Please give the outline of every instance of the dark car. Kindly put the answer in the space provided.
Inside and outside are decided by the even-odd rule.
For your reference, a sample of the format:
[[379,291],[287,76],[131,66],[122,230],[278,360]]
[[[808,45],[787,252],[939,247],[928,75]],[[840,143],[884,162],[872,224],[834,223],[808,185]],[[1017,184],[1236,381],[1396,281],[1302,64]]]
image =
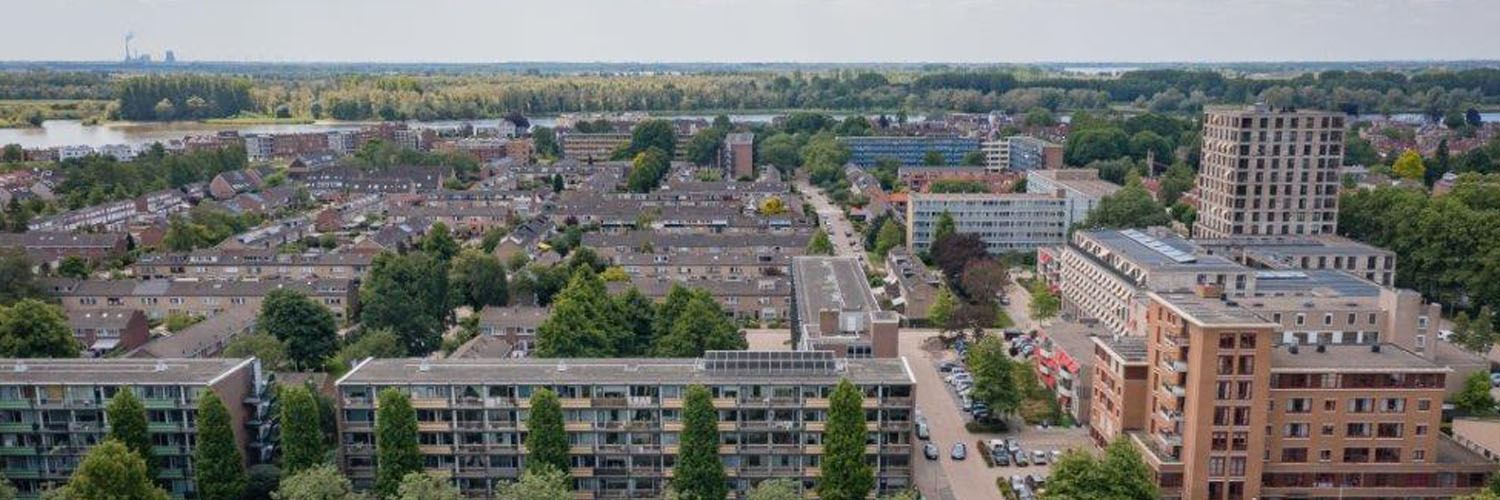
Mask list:
[[992,453],[992,458],[997,466],[1007,467],[1011,465],[1011,461],[1009,453],[1008,453],[1003,450],[997,450]]
[[928,460],[937,460],[939,451],[937,445],[933,443],[929,442],[923,446],[923,452],[925,456]]

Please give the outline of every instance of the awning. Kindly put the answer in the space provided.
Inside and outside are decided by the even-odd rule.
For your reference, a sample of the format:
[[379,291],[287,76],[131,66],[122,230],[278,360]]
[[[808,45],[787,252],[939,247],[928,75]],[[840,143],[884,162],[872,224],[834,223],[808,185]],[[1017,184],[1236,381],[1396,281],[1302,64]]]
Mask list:
[[103,338],[95,341],[90,347],[91,350],[104,351],[112,350],[119,345],[121,339],[117,338]]

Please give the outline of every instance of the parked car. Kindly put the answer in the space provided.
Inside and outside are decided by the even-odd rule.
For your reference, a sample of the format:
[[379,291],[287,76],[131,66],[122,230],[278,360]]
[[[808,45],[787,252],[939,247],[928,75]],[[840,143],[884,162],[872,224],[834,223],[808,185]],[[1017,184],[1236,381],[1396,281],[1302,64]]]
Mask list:
[[1026,485],[1026,476],[1022,475],[1014,475],[1009,477],[1009,483],[1012,490],[1017,492]]
[[1006,448],[1007,451],[1012,454],[1018,452],[1020,448],[1018,440],[1012,437],[1005,438]]
[[929,460],[937,460],[939,452],[936,444],[930,442],[923,445],[923,450],[925,457]]
[[1029,484],[1035,488],[1039,489],[1045,487],[1045,476],[1039,474],[1033,473],[1028,478]]
[[1002,450],[996,450],[992,452],[992,458],[997,466],[1006,467],[1011,465],[1010,455]]
[[1042,450],[1033,450],[1032,462],[1037,465],[1046,465],[1048,458],[1048,453]]
[[1017,467],[1025,467],[1031,465],[1029,460],[1028,455],[1023,449],[1019,451],[1015,452],[1013,460]]
[[922,440],[926,440],[930,438],[930,431],[927,424],[919,422],[917,425],[916,432],[918,439]]
[[1059,461],[1064,453],[1060,450],[1053,450],[1051,453],[1051,462],[1055,464]]
[[949,361],[945,361],[939,364],[939,371],[945,373],[953,372],[952,371],[959,366],[955,363]]
[[1493,387],[1500,387],[1500,373],[1490,373],[1490,379]]
[[964,460],[966,457],[966,444],[959,442],[961,443],[955,443],[952,448],[950,454],[951,458],[955,460]]

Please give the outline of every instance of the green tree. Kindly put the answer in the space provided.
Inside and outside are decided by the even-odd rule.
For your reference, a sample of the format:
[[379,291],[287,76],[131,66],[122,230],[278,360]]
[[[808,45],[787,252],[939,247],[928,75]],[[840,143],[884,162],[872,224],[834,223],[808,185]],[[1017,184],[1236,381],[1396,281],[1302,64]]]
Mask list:
[[721,145],[727,132],[726,130],[717,128],[706,128],[695,133],[686,145],[686,156],[688,160],[699,166],[706,166],[714,164],[717,160]]
[[504,306],[508,301],[508,281],[503,264],[493,255],[473,250],[465,250],[450,264],[449,275],[449,282],[453,289],[452,295],[457,303],[468,306],[476,311],[486,306]]
[[109,439],[90,449],[59,493],[58,497],[70,500],[168,500],[169,495],[154,483],[143,459],[115,440]]
[[1493,345],[1497,344],[1497,335],[1493,319],[1495,317],[1489,305],[1484,305],[1471,320],[1465,312],[1460,312],[1455,318],[1453,332],[1453,342],[1472,352],[1479,353],[1488,353]]
[[591,266],[578,266],[567,285],[553,300],[550,314],[537,328],[537,356],[542,357],[613,357],[619,336],[623,334],[613,303],[606,290],[604,281],[594,272]]
[[1103,485],[1107,487],[1109,494],[1104,498],[1149,499],[1159,498],[1159,490],[1154,478],[1154,474],[1135,447],[1126,439],[1117,439],[1107,447],[1101,465],[1105,473]]
[[419,249],[445,263],[450,261],[459,253],[460,245],[453,237],[450,230],[444,222],[434,222],[419,242]]
[[997,336],[986,336],[968,349],[966,357],[975,381],[973,396],[974,400],[983,402],[993,411],[999,414],[1010,414],[1018,410],[1024,397],[1023,388],[1018,386],[1013,371],[1027,369],[1023,366],[1019,366],[1007,356],[1003,343]]
[[1091,128],[1070,135],[1064,147],[1064,159],[1067,164],[1077,166],[1087,165],[1095,161],[1116,159],[1128,155],[1130,151],[1129,146],[1130,139],[1122,129],[1112,127]]
[[888,218],[882,224],[876,239],[875,252],[881,256],[886,256],[891,249],[902,246],[905,242],[905,232],[903,227],[892,218]]
[[285,343],[278,339],[272,334],[265,332],[255,332],[237,335],[233,337],[221,352],[221,356],[231,358],[255,357],[261,361],[263,368],[272,371],[281,371],[291,368]]
[[948,211],[944,210],[939,216],[935,224],[934,232],[932,234],[932,241],[935,242],[945,236],[955,234],[956,232],[956,223],[952,215]]
[[846,145],[839,141],[831,134],[822,133],[815,136],[803,147],[799,151],[803,165],[825,165],[834,167],[841,171],[843,166],[850,160],[851,153]]
[[574,496],[571,487],[571,479],[567,472],[550,467],[542,467],[537,470],[526,470],[518,481],[498,485],[496,491],[496,500],[573,500]]
[[1126,229],[1165,225],[1170,224],[1171,218],[1161,204],[1155,201],[1147,190],[1137,182],[1133,182],[1114,194],[1107,196],[1100,200],[1099,204],[1089,211],[1082,226],[1091,229]]
[[81,257],[76,255],[71,255],[64,258],[59,264],[57,272],[59,276],[76,279],[87,279],[89,275],[91,266],[88,261]]
[[632,129],[629,149],[631,157],[654,147],[658,149],[668,158],[673,156],[676,144],[676,128],[669,120],[649,120],[638,124]]
[[834,255],[834,247],[828,235],[822,228],[818,228],[814,232],[809,242],[806,252],[809,255]]
[[337,468],[330,464],[322,464],[287,477],[282,480],[279,488],[273,496],[274,500],[366,500],[365,496],[355,492],[351,483]]
[[324,462],[326,451],[326,439],[322,432],[321,420],[314,395],[307,387],[299,385],[288,385],[280,387],[280,442],[282,455],[281,468],[288,475],[295,474]]
[[1061,306],[1060,298],[1055,294],[1043,283],[1039,281],[1034,281],[1027,288],[1030,295],[1029,313],[1032,318],[1038,320],[1050,319],[1058,314]]
[[0,306],[11,305],[22,299],[43,297],[41,289],[36,283],[35,276],[32,270],[32,264],[24,249],[19,247],[0,248]]
[[281,474],[279,468],[272,464],[257,464],[250,467],[247,472],[247,484],[245,496],[245,500],[271,500],[274,493],[279,486]]
[[1191,167],[1184,163],[1176,163],[1169,167],[1160,182],[1162,204],[1170,206],[1180,198],[1182,194],[1191,190],[1194,184],[1196,176]]
[[748,347],[738,328],[709,294],[703,291],[696,291],[677,317],[668,334],[654,339],[653,350],[657,357],[700,357],[708,350],[742,350]]
[[920,163],[925,166],[942,166],[946,164],[946,161],[942,153],[935,150],[928,150],[924,152]]
[[790,174],[800,161],[797,141],[793,136],[785,133],[778,133],[761,141],[757,141],[757,163],[774,165],[784,174]]
[[1467,415],[1486,416],[1496,414],[1496,402],[1490,393],[1491,386],[1488,374],[1482,371],[1471,374],[1464,382],[1462,389],[1452,397],[1452,402],[1456,410]]
[[779,478],[761,481],[747,495],[746,500],[801,500],[805,498],[802,494],[798,483],[788,479]]
[[932,303],[927,310],[926,318],[931,325],[944,330],[948,328],[954,311],[955,303],[954,295],[944,286],[939,288],[935,297]]
[[524,442],[527,452],[523,462],[527,473],[542,473],[549,469],[566,472],[570,470],[569,447],[560,402],[556,393],[549,389],[542,388],[534,391],[530,399],[531,407],[526,416],[527,433]]
[[294,366],[301,369],[317,369],[338,349],[337,323],[331,311],[326,307],[312,300],[300,291],[280,287],[272,291],[263,298],[259,323],[264,329],[286,344],[287,351]]
[[194,453],[196,478],[199,497],[208,500],[240,500],[245,494],[247,483],[243,457],[236,439],[228,410],[214,391],[204,391],[200,398],[197,416],[198,437]]
[[155,461],[152,451],[152,442],[148,432],[147,413],[143,404],[129,387],[119,387],[106,406],[106,416],[109,426],[108,438],[117,441],[142,458],[150,476],[155,477]]
[[625,292],[614,297],[615,309],[620,315],[619,319],[624,331],[630,335],[620,335],[615,351],[617,355],[629,357],[645,355],[650,349],[655,333],[654,326],[656,307],[652,300],[634,287],[632,287]]
[[670,155],[664,150],[652,147],[634,155],[631,161],[631,166],[626,179],[626,186],[629,191],[637,193],[647,193],[658,187],[661,181],[670,170]]
[[21,162],[24,158],[24,150],[21,145],[12,143],[4,146],[3,153],[0,153],[0,161],[11,163],[16,163]]
[[1129,143],[1130,155],[1139,160],[1144,160],[1151,155],[1154,162],[1170,164],[1175,160],[1172,142],[1152,131],[1143,130],[1132,136]]
[[8,307],[0,306],[0,356],[11,358],[72,358],[78,356],[81,348],[74,336],[60,307],[34,299],[24,299]]
[[862,391],[847,379],[842,379],[832,392],[824,436],[824,451],[821,463],[824,474],[817,486],[817,496],[824,500],[863,500],[874,486],[873,470],[865,461],[865,449],[867,438],[865,411],[862,407]]
[[981,150],[974,150],[965,154],[962,160],[962,165],[967,166],[985,166],[987,159],[985,152]]
[[674,467],[673,487],[681,500],[723,500],[728,492],[723,466],[718,453],[719,441],[717,412],[713,405],[711,393],[704,386],[694,385],[687,388],[683,404],[683,430],[680,437],[681,444],[677,461]]
[[372,261],[368,278],[360,287],[360,314],[362,326],[369,329],[387,328],[397,333],[408,355],[423,356],[440,346],[442,328],[449,310],[447,272],[442,262],[420,251],[401,255],[384,251]]
[[1392,164],[1392,172],[1399,178],[1411,180],[1419,180],[1423,179],[1426,168],[1420,155],[1415,150],[1407,150]]
[[461,500],[463,497],[449,479],[426,472],[413,472],[407,474],[402,480],[394,499],[399,500]]
[[538,155],[544,158],[555,158],[560,156],[561,152],[556,139],[556,133],[552,128],[546,127],[534,127],[531,132],[534,146]]
[[565,188],[565,181],[561,174],[555,174],[551,179],[551,186],[554,193],[561,193]]
[[396,494],[402,479],[409,473],[422,471],[423,459],[418,449],[417,427],[416,416],[409,396],[393,388],[386,388],[379,393],[376,420],[376,461],[377,467],[375,489],[382,497],[388,498]]

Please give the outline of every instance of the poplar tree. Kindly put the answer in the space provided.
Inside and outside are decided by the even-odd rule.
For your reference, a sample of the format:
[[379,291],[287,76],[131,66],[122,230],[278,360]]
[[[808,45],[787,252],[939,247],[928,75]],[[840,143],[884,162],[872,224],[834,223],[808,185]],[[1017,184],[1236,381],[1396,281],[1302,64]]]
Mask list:
[[823,500],[858,500],[866,498],[874,483],[873,471],[865,461],[866,431],[865,413],[862,404],[863,397],[860,389],[847,379],[842,379],[832,392],[824,436],[824,451],[821,467],[824,476],[817,486],[817,496]]
[[321,420],[315,399],[307,387],[299,385],[289,385],[281,388],[280,420],[281,424],[280,441],[282,453],[281,467],[284,475],[292,475],[323,462],[325,454],[324,439],[321,429]]
[[674,471],[673,487],[681,500],[722,500],[726,497],[728,490],[722,463],[718,453],[719,441],[717,412],[713,406],[711,394],[704,386],[695,385],[687,388],[684,399],[683,428],[680,439],[681,445]]
[[418,449],[416,416],[409,397],[393,388],[386,388],[379,393],[376,420],[376,447],[377,469],[375,488],[381,497],[390,497],[396,494],[403,479],[408,473],[421,471],[423,461]]
[[114,439],[142,458],[147,467],[148,475],[155,478],[155,470],[145,408],[143,404],[135,395],[133,389],[123,386],[118,388],[106,407],[106,416],[109,426],[108,438]]
[[204,500],[238,500],[244,497],[247,485],[247,477],[241,452],[232,427],[228,410],[217,395],[211,391],[205,391],[200,399],[197,417],[197,445],[194,452],[197,487],[200,498]]
[[565,431],[562,411],[557,394],[549,389],[539,389],[533,393],[530,401],[531,405],[526,421],[528,432],[525,438],[526,455],[524,465],[528,472],[543,473],[542,469],[549,468],[566,473],[570,471],[569,456],[569,444]]

